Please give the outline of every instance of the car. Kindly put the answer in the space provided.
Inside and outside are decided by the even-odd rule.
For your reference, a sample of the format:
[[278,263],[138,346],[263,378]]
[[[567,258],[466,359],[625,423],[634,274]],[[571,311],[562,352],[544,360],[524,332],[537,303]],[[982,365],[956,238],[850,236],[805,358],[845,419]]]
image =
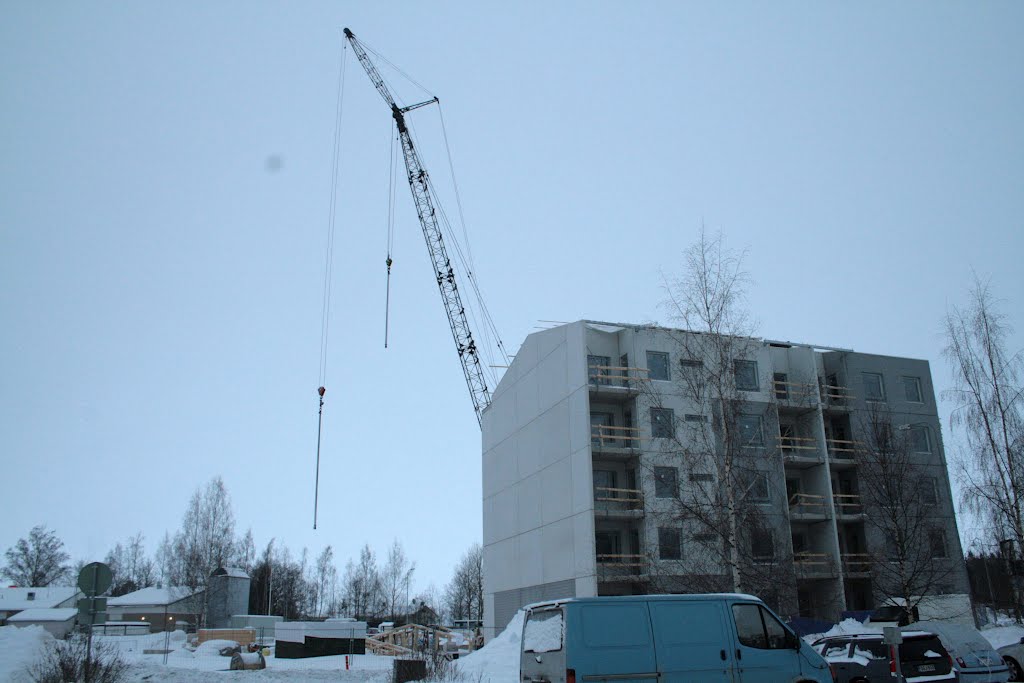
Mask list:
[[[893,647],[883,643],[883,636],[879,633],[865,633],[825,637],[814,642],[813,647],[830,663],[836,683],[873,683],[883,681],[891,681],[895,667]],[[924,631],[905,631],[903,635],[903,642],[899,647],[899,660],[906,683],[922,683],[936,681],[959,681],[950,655],[943,646],[937,635]]]
[[1019,642],[1000,647],[996,650],[1007,666],[1010,681],[1024,681],[1024,637]]
[[986,639],[974,628],[954,623],[935,621],[922,621],[902,629],[917,628],[935,633],[951,656],[962,683],[1003,683],[1009,680],[1010,673],[1007,664]]

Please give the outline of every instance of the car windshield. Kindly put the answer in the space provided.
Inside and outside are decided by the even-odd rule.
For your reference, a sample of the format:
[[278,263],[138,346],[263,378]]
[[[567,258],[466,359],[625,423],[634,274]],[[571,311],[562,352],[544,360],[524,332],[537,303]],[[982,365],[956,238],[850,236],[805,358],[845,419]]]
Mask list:
[[932,636],[917,638],[907,638],[900,646],[900,657],[901,661],[926,661],[947,658],[948,656],[946,651],[937,637]]

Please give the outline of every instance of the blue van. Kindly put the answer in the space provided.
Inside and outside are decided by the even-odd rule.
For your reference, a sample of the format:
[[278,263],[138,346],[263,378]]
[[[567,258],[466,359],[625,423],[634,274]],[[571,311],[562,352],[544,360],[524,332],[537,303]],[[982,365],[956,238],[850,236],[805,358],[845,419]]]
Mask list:
[[757,597],[735,594],[705,594],[697,595],[660,595],[577,598],[528,605],[522,636],[520,675],[522,683],[588,683],[607,680],[617,683],[731,683],[832,683],[833,678],[826,660],[786,627]]

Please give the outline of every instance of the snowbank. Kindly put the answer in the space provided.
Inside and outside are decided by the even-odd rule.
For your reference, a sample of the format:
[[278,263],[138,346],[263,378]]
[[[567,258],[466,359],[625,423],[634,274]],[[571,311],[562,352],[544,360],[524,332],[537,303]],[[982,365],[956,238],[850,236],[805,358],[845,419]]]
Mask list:
[[995,650],[1006,645],[1019,643],[1024,635],[1024,626],[1013,624],[985,628],[981,633],[992,645]]
[[520,651],[525,612],[520,610],[501,634],[489,642],[481,649],[457,661],[461,679],[483,683],[515,683],[519,677]]
[[24,676],[26,668],[37,660],[47,646],[53,642],[54,638],[40,626],[17,627],[13,626],[2,626],[0,630],[0,681],[12,681],[29,680]]
[[810,644],[821,638],[828,637],[868,633],[882,633],[882,628],[879,626],[866,625],[852,618],[847,618],[826,632],[817,634],[811,634],[804,636],[804,640]]
[[220,651],[225,648],[235,648],[239,647],[239,643],[235,641],[219,639],[212,639],[204,642],[193,651],[196,656],[216,655],[220,655]]

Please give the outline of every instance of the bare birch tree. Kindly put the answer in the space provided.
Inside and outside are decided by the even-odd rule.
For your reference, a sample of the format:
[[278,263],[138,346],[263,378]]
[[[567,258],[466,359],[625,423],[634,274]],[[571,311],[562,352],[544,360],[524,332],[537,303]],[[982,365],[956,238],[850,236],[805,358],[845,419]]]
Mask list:
[[1019,553],[1024,547],[1024,388],[1020,382],[1024,364],[1021,351],[1011,352],[1007,347],[1012,330],[988,284],[976,279],[970,293],[970,301],[965,308],[953,307],[945,317],[945,357],[953,367],[955,387],[942,393],[943,397],[953,403],[952,424],[955,433],[962,436],[964,444],[959,463],[959,478],[963,506],[988,522],[993,542],[1012,538]]
[[928,457],[915,454],[914,432],[905,425],[895,425],[889,410],[883,406],[869,404],[859,429],[864,438],[858,448],[858,475],[861,498],[870,511],[865,517],[866,526],[877,540],[871,560],[873,586],[876,592],[905,609],[907,621],[919,603],[928,596],[941,592],[945,581],[953,575],[953,566],[949,557],[949,539],[945,538],[945,523],[937,514],[938,497],[935,487],[936,478],[929,475],[929,468],[924,459]]
[[[698,239],[684,254],[684,274],[666,285],[666,306],[677,329],[671,332],[680,360],[671,389],[644,391],[652,410],[657,411],[652,419],[654,442],[678,467],[647,466],[654,473],[656,489],[670,490],[669,501],[659,501],[663,517],[685,536],[677,540],[670,529],[659,531],[658,544],[649,543],[650,553],[662,562],[653,579],[657,590],[680,591],[728,590],[774,596],[793,567],[784,556],[788,543],[773,536],[778,523],[767,508],[758,504],[766,487],[778,485],[768,477],[768,463],[778,453],[764,433],[771,417],[767,407],[748,401],[748,390],[765,385],[751,360],[758,346],[751,337],[754,327],[745,307],[748,278],[743,266],[744,255],[726,248],[721,234],[709,235],[702,229]],[[692,413],[683,417],[663,408],[667,393],[682,401]],[[673,548],[681,541],[688,547],[685,556]],[[662,481],[668,475],[678,478],[674,483]],[[678,553],[680,560],[674,565],[670,560]]]
[[415,569],[415,564],[408,559],[400,542],[396,538],[389,549],[385,563],[380,574],[381,594],[385,604],[385,612],[389,617],[394,618],[405,614],[408,607],[410,592],[410,582]]

